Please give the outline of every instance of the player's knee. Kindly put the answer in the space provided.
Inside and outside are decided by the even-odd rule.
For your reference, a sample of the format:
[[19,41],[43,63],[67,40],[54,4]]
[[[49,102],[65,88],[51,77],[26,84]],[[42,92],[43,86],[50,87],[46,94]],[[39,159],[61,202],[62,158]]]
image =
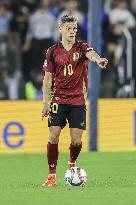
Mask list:
[[51,133],[49,138],[49,142],[52,144],[57,144],[59,141],[59,133]]
[[71,143],[75,146],[80,146],[82,143],[81,138],[76,138],[72,140]]

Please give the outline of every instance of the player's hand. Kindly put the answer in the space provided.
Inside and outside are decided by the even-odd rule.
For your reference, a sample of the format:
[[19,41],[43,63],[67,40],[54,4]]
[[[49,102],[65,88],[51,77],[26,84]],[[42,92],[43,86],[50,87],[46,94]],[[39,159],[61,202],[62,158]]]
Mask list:
[[100,58],[100,59],[97,63],[100,68],[105,69],[108,63],[108,60],[105,58]]
[[49,114],[50,108],[48,104],[49,103],[45,103],[42,110],[42,120],[43,122],[43,118],[48,116]]

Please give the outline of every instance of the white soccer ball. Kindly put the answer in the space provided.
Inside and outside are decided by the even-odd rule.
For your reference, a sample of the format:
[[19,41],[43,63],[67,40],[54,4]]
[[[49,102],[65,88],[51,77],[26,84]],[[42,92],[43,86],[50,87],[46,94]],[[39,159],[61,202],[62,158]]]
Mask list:
[[68,169],[65,174],[65,181],[66,185],[73,186],[84,186],[87,180],[87,175],[85,171],[84,170],[84,169],[77,167],[73,167],[69,169]]

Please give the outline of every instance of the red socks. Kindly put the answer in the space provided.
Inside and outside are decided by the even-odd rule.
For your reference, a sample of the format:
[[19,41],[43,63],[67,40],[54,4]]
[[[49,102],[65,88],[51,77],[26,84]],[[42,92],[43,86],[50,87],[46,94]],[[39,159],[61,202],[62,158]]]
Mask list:
[[[58,144],[52,144],[49,142],[48,141],[47,148],[47,154],[49,169],[49,174],[56,174],[56,169],[58,157]],[[82,144],[81,144],[78,146],[76,146],[71,143],[69,148],[70,152],[70,162],[73,163],[75,162],[82,148]]]
[[76,160],[82,148],[82,144],[81,144],[78,146],[76,146],[71,143],[69,148],[70,152],[70,162],[74,163]]
[[56,168],[58,157],[58,144],[52,144],[49,142],[48,141],[47,148],[47,154],[49,169],[49,174],[56,174]]

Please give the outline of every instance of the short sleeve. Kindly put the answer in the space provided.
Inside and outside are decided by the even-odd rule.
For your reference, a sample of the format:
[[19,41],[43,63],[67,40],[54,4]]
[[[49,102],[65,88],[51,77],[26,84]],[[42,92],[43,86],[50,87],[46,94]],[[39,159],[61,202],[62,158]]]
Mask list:
[[46,72],[44,71],[52,73],[54,72],[54,66],[51,55],[52,55],[52,53],[51,49],[48,49],[46,55],[45,60],[43,66],[43,71]]
[[86,53],[93,50],[92,46],[87,43],[82,43],[82,50],[84,54],[85,56],[86,54]]

